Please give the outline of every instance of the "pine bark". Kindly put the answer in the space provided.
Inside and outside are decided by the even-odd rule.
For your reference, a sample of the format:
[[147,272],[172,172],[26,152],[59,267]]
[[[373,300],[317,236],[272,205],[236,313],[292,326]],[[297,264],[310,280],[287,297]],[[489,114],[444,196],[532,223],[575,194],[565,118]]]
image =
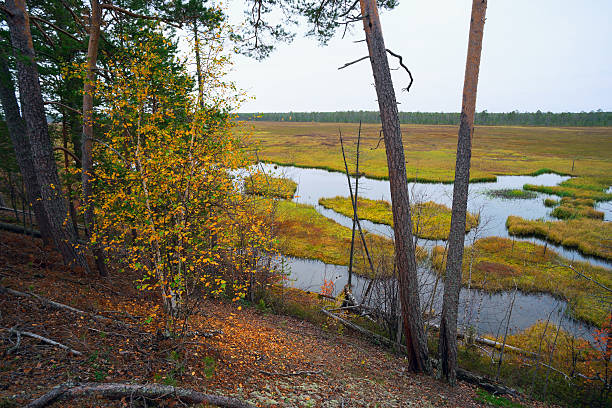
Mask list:
[[415,250],[415,246],[412,234],[412,226],[404,152],[396,99],[391,77],[377,6],[376,0],[360,0],[361,10],[378,101],[386,150],[391,195],[394,229],[396,267],[398,272],[404,329],[410,369],[415,372],[430,372],[428,357],[426,337],[420,307]]
[[30,31],[29,18],[24,0],[7,0],[5,4],[10,13],[7,19],[12,45],[18,54],[16,63],[17,67],[19,90],[23,115],[30,144],[32,162],[40,190],[41,200],[48,222],[49,232],[53,239],[55,246],[67,264],[78,266],[89,272],[87,261],[82,251],[78,246],[75,235],[71,228],[66,228],[68,213],[67,203],[63,195],[56,164],[54,159],[35,59],[35,55]]
[[27,134],[27,128],[20,111],[16,96],[12,77],[8,67],[6,56],[0,52],[0,100],[4,112],[8,130],[20,170],[26,189],[27,198],[33,210],[39,230],[45,244],[50,244],[52,241],[48,219],[41,198],[41,193],[40,189],[34,168],[30,144]]
[[457,355],[457,323],[458,305],[461,283],[467,205],[470,171],[471,147],[474,124],[475,107],[486,9],[487,0],[473,0],[463,94],[457,149],[451,223],[449,238],[442,312],[439,336],[439,350],[441,376],[452,385],[456,385]]
[[[81,142],[82,180],[82,189],[84,212],[85,231],[88,238],[90,238],[95,228],[94,208],[92,200],[93,154],[93,96],[96,78],[96,70],[101,30],[101,8],[98,0],[90,0],[91,13],[87,60],[87,73],[83,91],[83,105],[82,109],[83,119],[83,126]],[[106,276],[108,272],[105,264],[103,251],[97,246],[93,245],[92,250],[94,257],[97,270],[100,275]]]

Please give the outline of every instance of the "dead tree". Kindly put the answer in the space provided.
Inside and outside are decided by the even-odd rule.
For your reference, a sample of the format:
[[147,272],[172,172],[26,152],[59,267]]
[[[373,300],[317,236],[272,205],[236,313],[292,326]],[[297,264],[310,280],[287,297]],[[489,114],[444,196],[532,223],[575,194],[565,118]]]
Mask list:
[[439,339],[439,357],[441,375],[452,385],[456,385],[457,353],[457,322],[459,295],[461,286],[461,281],[469,179],[470,170],[471,146],[473,132],[476,96],[487,0],[473,0],[463,94],[462,108],[458,138],[456,164],[451,221],[451,226],[449,235],[445,282]]

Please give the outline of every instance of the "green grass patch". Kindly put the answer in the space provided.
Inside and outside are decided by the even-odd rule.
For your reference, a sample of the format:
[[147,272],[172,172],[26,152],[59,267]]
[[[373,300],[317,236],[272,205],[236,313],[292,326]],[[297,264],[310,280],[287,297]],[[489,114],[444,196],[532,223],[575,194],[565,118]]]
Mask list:
[[246,194],[250,194],[273,198],[289,199],[293,197],[297,188],[297,184],[292,180],[287,178],[273,177],[261,173],[257,173],[244,180],[244,190]]
[[476,397],[474,397],[475,401],[496,407],[515,408],[519,408],[523,407],[522,405],[514,402],[506,398],[498,396],[491,394],[484,390],[478,389]]
[[[586,279],[578,277],[574,271],[558,264],[570,264],[583,273],[609,287],[612,286],[612,271],[585,263],[569,261],[552,250],[540,245],[498,237],[489,237],[478,240],[473,246],[465,247],[462,280],[463,285],[492,292],[513,290],[516,285],[522,292],[547,293],[568,302],[571,316],[591,324],[601,326],[607,319],[608,311],[598,299],[607,295],[602,288]],[[435,271],[440,274],[444,274],[446,253],[443,247],[438,246],[432,250],[432,261]]]
[[521,236],[535,236],[566,247],[578,249],[581,253],[606,259],[612,260],[612,223],[603,221],[599,219],[584,218],[570,219],[563,221],[554,221],[528,220],[515,216],[509,216],[506,222],[506,226],[510,235]]
[[[276,211],[275,223],[281,252],[287,255],[302,258],[319,260],[329,264],[348,265],[350,256],[350,248],[352,233],[351,229],[343,226],[317,212],[312,206],[285,201],[279,201]],[[367,245],[375,267],[379,268],[375,273],[383,275],[392,273],[393,267],[394,246],[392,240],[375,234],[371,234],[364,231]],[[358,233],[356,233],[355,246],[354,269],[356,273],[370,277],[371,273],[364,249]],[[417,248],[417,256],[419,260],[426,258],[427,252],[421,248]]]
[[[413,234],[422,238],[438,240],[446,240],[449,236],[451,217],[451,210],[444,205],[433,202],[425,202],[411,205],[411,215],[413,226]],[[393,219],[390,202],[383,200],[373,200],[362,198],[358,198],[358,214],[359,218],[382,224],[393,226]],[[319,200],[319,204],[326,208],[331,209],[352,219],[353,211],[351,198],[338,196],[333,198],[323,198]],[[478,216],[468,212],[466,222],[466,233],[478,224],[479,220]]]
[[607,201],[612,200],[612,193],[605,192],[612,183],[612,177],[576,177],[562,182],[556,186],[548,186],[525,184],[523,188],[529,191],[535,191],[563,197],[567,197],[583,199],[588,199],[596,201]]
[[496,190],[491,190],[487,191],[487,195],[498,198],[511,199],[534,199],[537,195],[535,192],[518,189],[498,189]]
[[544,201],[544,206],[549,207],[554,207],[559,204],[559,201],[554,199],[548,198],[547,197]]
[[591,207],[585,206],[574,206],[560,205],[554,209],[551,213],[552,216],[559,219],[568,219],[587,218],[603,220],[604,218],[604,213],[596,210]]
[[[604,177],[612,174],[612,137],[612,128],[571,128],[500,126],[475,126],[470,175],[472,181],[494,181],[497,175],[534,175],[546,173],[571,174],[575,176]],[[358,124],[333,123],[267,122],[251,122],[242,128],[250,128],[253,134],[252,138],[258,145],[260,160],[302,167],[319,168],[342,172],[344,168],[338,135],[340,129],[345,137],[345,147],[350,157],[354,157]],[[402,125],[403,140],[408,179],[424,182],[449,183],[454,181],[455,162],[458,127],[446,125]],[[385,149],[382,143],[377,147],[380,137],[380,124],[363,124],[361,134],[361,147],[360,168],[368,177],[384,179],[388,178]]]
[[581,198],[563,197],[561,200],[560,205],[551,212],[551,215],[556,218],[563,219],[589,218],[604,220],[604,213],[594,209],[595,202],[593,199]]

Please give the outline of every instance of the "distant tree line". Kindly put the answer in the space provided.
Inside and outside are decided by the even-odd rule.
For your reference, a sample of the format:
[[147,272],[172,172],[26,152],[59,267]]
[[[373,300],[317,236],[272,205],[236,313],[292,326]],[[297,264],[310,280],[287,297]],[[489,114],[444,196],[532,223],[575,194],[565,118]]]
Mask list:
[[[558,113],[535,111],[537,112],[522,112],[514,111],[506,113],[492,113],[485,111],[475,113],[475,125],[509,125],[532,126],[582,126],[586,127],[599,126],[612,126],[612,112],[604,112],[600,110],[588,112],[566,112]],[[336,112],[283,112],[261,113],[242,113],[238,114],[240,120],[255,121],[323,122],[354,123],[361,121],[365,123],[380,123],[379,113],[375,111],[340,111]],[[404,124],[424,124],[457,125],[460,121],[460,113],[438,112],[399,112],[400,122]]]

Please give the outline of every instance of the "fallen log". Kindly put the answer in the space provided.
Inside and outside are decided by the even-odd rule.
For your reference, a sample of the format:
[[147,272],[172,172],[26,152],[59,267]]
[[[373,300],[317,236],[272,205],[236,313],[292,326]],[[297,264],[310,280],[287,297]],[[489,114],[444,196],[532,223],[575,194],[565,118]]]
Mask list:
[[[503,394],[516,396],[520,396],[519,392],[513,389],[494,382],[488,378],[474,374],[466,370],[458,368],[457,371],[457,379],[477,385],[490,392],[497,394]],[[339,321],[344,325],[356,331],[376,339],[382,343],[395,347],[405,352],[405,346],[395,342],[383,336],[381,336],[338,316],[323,308],[322,311],[326,315]],[[437,365],[437,359],[431,358],[435,365]]]
[[57,386],[44,395],[29,403],[25,408],[42,408],[50,405],[59,400],[67,400],[95,396],[111,399],[129,398],[134,399],[138,398],[151,399],[175,399],[185,404],[208,404],[226,408],[255,408],[254,406],[235,398],[201,393],[195,390],[158,384],[141,384],[103,383],[94,383],[72,384],[68,383]]
[[19,331],[11,327],[8,332],[15,334],[18,338],[18,339],[22,336],[30,337],[51,345],[52,345],[67,351],[76,356],[81,356],[82,354],[81,352],[73,349],[63,344],[53,340],[28,331]]
[[24,226],[8,223],[0,222],[0,229],[5,230],[10,232],[24,234],[39,238],[41,238],[41,235],[39,231],[35,230],[31,230],[23,227]]
[[[503,349],[507,350],[530,357],[537,357],[537,353],[529,351],[513,346],[482,337],[476,336],[473,339],[474,342],[487,346],[500,350]],[[429,326],[439,331],[439,325],[437,324],[433,323]],[[462,339],[466,337],[464,334],[458,331],[457,338]]]
[[384,344],[394,347],[398,347],[403,350],[405,347],[385,337],[372,332],[360,326],[338,316],[332,313],[326,309],[322,307],[321,311],[326,315],[341,322],[344,325],[350,328],[367,336],[369,336]]
[[35,299],[53,308],[61,310],[65,310],[81,315],[87,316],[95,320],[118,323],[125,326],[127,325],[126,323],[113,319],[104,316],[98,315],[77,309],[71,306],[60,303],[30,292],[22,292],[12,289],[0,286],[0,293],[7,293],[15,296],[22,297],[30,297]]
[[477,385],[482,388],[494,394],[501,395],[510,395],[515,396],[520,398],[521,397],[520,393],[516,390],[512,388],[496,383],[485,377],[474,374],[466,370],[457,367],[457,379],[473,384]]

